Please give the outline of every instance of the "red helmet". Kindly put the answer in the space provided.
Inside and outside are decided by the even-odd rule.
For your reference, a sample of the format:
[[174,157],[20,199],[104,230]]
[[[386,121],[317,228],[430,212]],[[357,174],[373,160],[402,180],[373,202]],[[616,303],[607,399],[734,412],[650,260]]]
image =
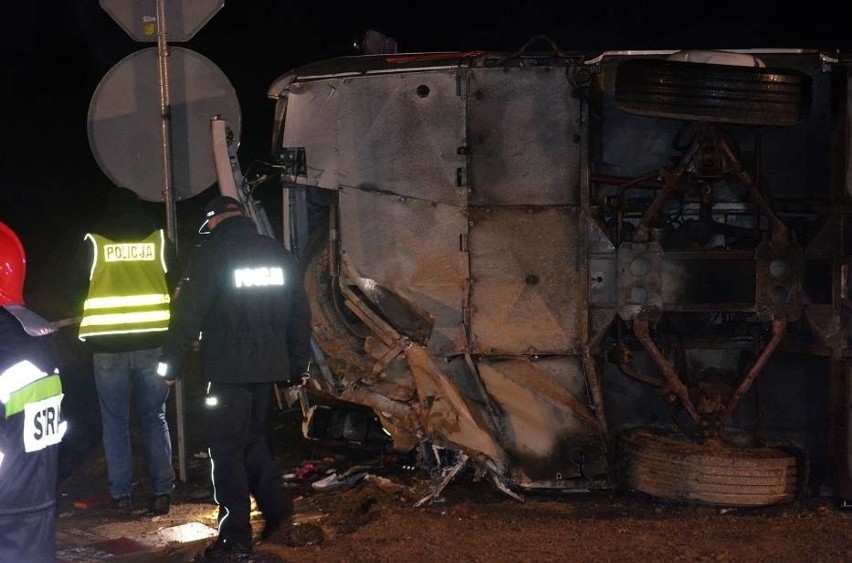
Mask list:
[[0,305],[17,305],[24,304],[23,290],[26,272],[26,258],[23,246],[16,234],[5,224],[0,221]]

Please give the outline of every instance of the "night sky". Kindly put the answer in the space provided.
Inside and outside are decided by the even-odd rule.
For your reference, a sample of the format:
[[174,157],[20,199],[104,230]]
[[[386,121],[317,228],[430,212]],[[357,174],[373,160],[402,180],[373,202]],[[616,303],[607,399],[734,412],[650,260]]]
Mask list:
[[[354,54],[351,43],[369,28],[395,38],[402,52],[482,49],[514,52],[533,36],[546,34],[564,51],[596,51],[610,49],[639,49],[811,47],[850,49],[849,17],[828,10],[833,3],[820,0],[785,9],[777,2],[751,2],[748,13],[738,4],[684,2],[680,5],[633,1],[622,5],[590,1],[586,9],[576,2],[365,2],[338,3],[273,0],[226,0],[225,5],[189,42],[176,44],[200,53],[219,67],[235,87],[242,112],[241,162],[268,158],[273,103],[265,97],[267,88],[277,77],[300,65],[329,57]],[[0,179],[0,219],[18,231],[29,253],[31,270],[59,275],[71,244],[99,210],[110,183],[91,155],[86,128],[89,100],[106,72],[127,55],[153,44],[134,42],[94,0],[6,0],[15,7],[14,18],[6,18],[1,36],[4,114],[3,175]],[[178,204],[178,220],[194,212],[203,193]]]

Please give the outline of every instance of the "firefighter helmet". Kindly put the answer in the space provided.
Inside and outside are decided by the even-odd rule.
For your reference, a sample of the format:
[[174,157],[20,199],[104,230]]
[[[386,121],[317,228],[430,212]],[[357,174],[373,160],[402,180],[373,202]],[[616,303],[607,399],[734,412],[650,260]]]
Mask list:
[[0,306],[7,305],[19,305],[24,303],[23,290],[26,272],[26,258],[23,246],[15,232],[4,223],[0,222]]

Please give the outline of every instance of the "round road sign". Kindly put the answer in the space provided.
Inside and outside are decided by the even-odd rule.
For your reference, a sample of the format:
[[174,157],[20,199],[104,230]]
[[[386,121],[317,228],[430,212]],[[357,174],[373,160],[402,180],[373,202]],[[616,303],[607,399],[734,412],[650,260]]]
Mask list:
[[[156,46],[135,52],[122,60],[109,70],[99,84],[90,102],[88,117],[88,137],[92,152],[99,166],[114,184],[134,190],[143,200],[156,202],[165,201],[162,125],[157,53]],[[194,51],[170,46],[168,59],[170,92],[172,188],[175,200],[185,199],[208,189],[217,180],[213,157],[210,119],[217,115],[228,121],[236,139],[240,138],[240,110],[238,98],[229,80],[215,64]]]

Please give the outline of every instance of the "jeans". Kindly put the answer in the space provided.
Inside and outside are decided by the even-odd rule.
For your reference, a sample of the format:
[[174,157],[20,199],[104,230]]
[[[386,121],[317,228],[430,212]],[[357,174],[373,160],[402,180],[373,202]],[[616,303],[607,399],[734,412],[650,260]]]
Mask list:
[[132,385],[135,395],[137,413],[145,448],[145,457],[154,495],[170,494],[174,487],[175,474],[172,459],[172,448],[168,424],[166,418],[166,403],[170,388],[155,371],[160,355],[160,348],[145,350],[116,353],[94,353],[93,360],[95,381],[99,399],[103,430],[103,444],[106,458],[110,491],[113,498],[129,496],[133,479],[134,462],[130,436],[130,394]]

